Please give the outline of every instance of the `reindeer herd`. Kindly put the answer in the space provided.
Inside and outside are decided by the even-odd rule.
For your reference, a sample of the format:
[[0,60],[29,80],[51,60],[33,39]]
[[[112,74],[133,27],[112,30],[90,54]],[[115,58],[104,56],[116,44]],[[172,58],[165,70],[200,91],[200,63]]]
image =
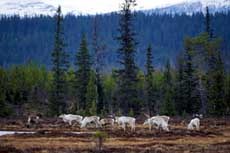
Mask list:
[[[117,117],[115,116],[111,116],[107,118],[104,118],[100,119],[100,117],[96,116],[88,116],[84,117],[80,115],[67,114],[63,114],[58,117],[65,123],[67,123],[71,126],[75,124],[79,124],[81,129],[82,128],[87,128],[88,125],[93,125],[97,128],[101,128],[108,125],[113,129],[116,123],[119,127],[121,127],[125,132],[128,126],[129,127],[130,127],[132,132],[135,132],[136,120],[134,117],[124,116]],[[144,121],[143,125],[148,125],[149,127],[150,132],[152,128],[153,127],[158,130],[169,131],[169,124],[170,116],[160,115],[150,117],[146,115],[144,116],[149,117]],[[190,122],[187,127],[188,130],[199,130],[200,128],[200,118],[202,118],[202,115],[195,114]],[[29,116],[27,121],[27,125],[36,124],[39,122],[39,116]]]

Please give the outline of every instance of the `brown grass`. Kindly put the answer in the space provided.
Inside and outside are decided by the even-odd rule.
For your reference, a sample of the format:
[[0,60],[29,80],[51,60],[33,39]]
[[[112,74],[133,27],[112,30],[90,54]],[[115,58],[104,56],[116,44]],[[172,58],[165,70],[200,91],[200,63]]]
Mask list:
[[[209,126],[211,122],[216,122],[215,120],[210,119],[202,122],[201,131],[187,131],[185,127],[180,125],[172,124],[170,132],[149,131],[148,128],[141,125],[137,125],[137,131],[133,133],[131,132],[123,132],[123,130],[119,128],[115,128],[114,130],[102,129],[107,132],[109,137],[106,139],[103,152],[134,152],[142,153],[146,152],[177,153],[198,153],[202,152],[207,153],[230,153],[230,126],[229,121],[223,120],[225,121],[218,120],[219,125]],[[7,124],[5,126],[1,124],[0,128],[5,129],[12,130],[12,128],[23,129],[28,131],[35,130],[39,132],[32,134],[22,134],[0,137],[0,153],[16,152],[29,153],[43,153],[64,152],[68,153],[77,152],[95,152],[95,141],[93,138],[92,134],[82,134],[78,135],[64,132],[69,131],[81,131],[78,127],[70,127],[61,125],[59,128],[40,125],[38,128],[28,129],[24,127],[19,127],[22,125],[17,125],[11,126]],[[95,129],[89,129],[91,130],[84,129],[83,131],[95,131]]]

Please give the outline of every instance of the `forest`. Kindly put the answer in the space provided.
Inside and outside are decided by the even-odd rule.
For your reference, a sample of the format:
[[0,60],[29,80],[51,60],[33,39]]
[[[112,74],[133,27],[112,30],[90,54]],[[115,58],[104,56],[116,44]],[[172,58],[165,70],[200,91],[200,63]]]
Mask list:
[[[137,52],[136,61],[139,67],[144,71],[146,44],[152,43],[155,60],[153,61],[155,66],[159,69],[163,68],[168,58],[174,67],[175,66],[177,57],[183,50],[183,39],[187,36],[193,37],[203,32],[205,28],[204,23],[205,19],[202,13],[195,14],[191,16],[185,14],[172,16],[167,14],[163,15],[159,15],[155,14],[147,15],[142,12],[135,12],[134,29],[137,33],[136,38],[138,44],[136,47]],[[31,60],[40,65],[45,65],[49,70],[51,67],[51,51],[53,50],[55,18],[47,16],[25,17],[13,16],[9,17],[5,16],[0,16],[0,64],[4,67],[9,67],[15,64],[25,64]],[[82,33],[85,33],[87,38],[90,53],[93,54],[92,47],[93,28],[95,21],[97,17],[98,33],[100,40],[104,45],[105,58],[104,59],[104,72],[111,72],[112,68],[116,68],[120,65],[117,62],[117,53],[118,43],[115,38],[117,37],[117,30],[119,19],[119,14],[116,13],[92,16],[75,16],[70,14],[64,17],[63,25],[66,47],[66,51],[71,55],[70,57],[71,63],[73,63],[75,54],[79,47]],[[221,37],[222,40],[221,47],[222,54],[228,71],[230,66],[229,61],[230,56],[229,52],[230,48],[230,29],[228,28],[230,21],[230,13],[217,13],[211,15],[211,22],[215,37]]]
[[143,112],[150,114],[164,114],[173,116],[178,115],[184,116],[199,113],[211,116],[217,116],[230,115],[230,77],[228,69],[228,61],[230,46],[229,14],[221,14],[210,15],[207,8],[205,16],[198,14],[191,16],[184,15],[178,16],[162,15],[146,15],[142,13],[132,13],[129,8],[124,6],[120,13],[116,13],[105,15],[75,17],[70,15],[63,17],[59,6],[55,18],[45,16],[20,18],[16,16],[12,17],[2,17],[0,23],[0,55],[1,59],[0,78],[0,117],[26,115],[33,112],[48,116],[55,116],[65,113],[71,113],[85,115],[104,115],[111,114],[136,116]]

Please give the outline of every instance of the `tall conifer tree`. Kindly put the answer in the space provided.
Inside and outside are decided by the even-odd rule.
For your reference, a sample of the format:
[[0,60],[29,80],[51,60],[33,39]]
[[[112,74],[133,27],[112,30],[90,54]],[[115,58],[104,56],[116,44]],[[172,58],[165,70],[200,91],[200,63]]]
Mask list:
[[207,88],[208,108],[209,114],[216,115],[223,115],[225,111],[226,107],[225,103],[224,102],[224,72],[224,66],[220,50],[220,41],[217,39],[213,39],[213,30],[211,24],[211,20],[208,7],[206,9],[206,32],[208,35],[208,41],[207,39],[208,44],[204,44],[204,46],[206,45],[207,59],[208,68],[206,77],[207,79]]
[[214,115],[224,115],[224,114],[226,107],[225,103],[224,102],[224,76],[225,74],[224,69],[224,65],[222,61],[222,59],[219,48],[220,48],[219,43],[217,43],[217,40],[212,40],[214,41],[210,41],[209,44],[210,46],[207,48],[209,53],[208,62],[207,80],[207,84],[208,102],[208,108],[209,114]]
[[122,9],[120,13],[119,32],[120,34],[118,38],[118,39],[120,43],[120,47],[118,52],[119,56],[119,61],[121,65],[121,67],[119,71],[118,70],[119,78],[119,82],[118,80],[119,88],[119,95],[118,100],[119,98],[120,108],[121,108],[123,113],[127,115],[130,112],[134,112],[135,114],[139,113],[140,107],[140,103],[138,99],[136,86],[137,84],[137,72],[138,70],[135,61],[135,56],[136,52],[135,47],[136,45],[134,29],[133,24],[133,16],[134,16],[131,9],[136,5],[136,1],[134,0],[125,0],[125,2],[121,5]]
[[186,103],[185,94],[184,77],[184,63],[185,63],[183,58],[181,54],[178,58],[177,63],[178,61],[177,66],[176,77],[175,94],[175,104],[176,110],[179,115],[182,115],[185,111],[186,113]]
[[184,59],[185,63],[184,72],[184,77],[183,84],[185,88],[184,88],[186,103],[186,112],[190,114],[196,113],[200,111],[201,105],[201,103],[198,89],[199,85],[199,82],[196,70],[196,66],[195,68],[193,57],[194,57],[194,52],[192,48],[192,40],[189,38],[188,37],[185,41],[185,55]]
[[108,112],[108,104],[105,104],[106,101],[104,99],[104,91],[102,83],[101,74],[101,73],[103,66],[104,54],[103,52],[105,48],[105,45],[101,44],[99,39],[98,28],[98,20],[96,15],[94,21],[93,39],[93,48],[95,56],[94,58],[95,70],[96,74],[96,78],[97,94],[98,94],[96,102],[97,106],[97,114],[100,114],[105,111],[106,112]]
[[86,109],[86,98],[87,86],[89,81],[91,68],[91,60],[87,45],[87,42],[84,34],[83,33],[82,38],[80,45],[80,48],[78,52],[77,51],[76,60],[76,65],[77,71],[76,69],[77,91],[77,95],[79,104],[78,109],[78,110],[82,110],[82,111]]
[[148,49],[147,47],[146,59],[147,57],[146,64],[146,77],[145,75],[146,81],[146,92],[147,96],[146,100],[147,100],[146,106],[148,107],[150,115],[153,115],[155,112],[156,98],[154,89],[153,78],[154,66],[153,68],[153,63],[152,59],[153,61],[152,50],[151,45],[149,45]]
[[96,77],[94,73],[93,74],[93,70],[90,75],[90,78],[87,86],[86,99],[86,107],[85,111],[86,115],[96,115],[97,113],[96,102],[98,98],[98,95],[96,81]]
[[175,107],[173,99],[173,82],[171,72],[171,67],[170,62],[168,59],[165,67],[164,76],[163,91],[164,93],[163,104],[161,112],[163,114],[170,115],[174,115],[176,114],[175,109]]
[[210,39],[214,38],[213,37],[213,29],[211,27],[211,17],[210,16],[209,9],[210,8],[206,7],[206,11],[205,22],[205,32],[208,33]]
[[64,50],[65,45],[64,42],[63,19],[61,11],[61,7],[59,6],[55,17],[56,21],[56,28],[55,37],[54,48],[52,54],[52,59],[53,67],[52,65],[53,78],[52,91],[51,100],[51,104],[50,106],[51,110],[51,114],[54,115],[60,114],[65,112],[66,108],[66,77],[66,73],[69,65],[68,60],[68,55]]

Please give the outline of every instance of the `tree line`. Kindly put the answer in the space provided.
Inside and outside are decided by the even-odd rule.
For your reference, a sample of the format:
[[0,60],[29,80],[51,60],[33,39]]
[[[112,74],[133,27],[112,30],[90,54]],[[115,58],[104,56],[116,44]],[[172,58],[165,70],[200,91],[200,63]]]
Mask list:
[[[183,39],[187,36],[195,36],[202,32],[205,27],[203,23],[205,16],[201,13],[190,15],[185,14],[172,16],[173,15],[145,14],[142,12],[135,12],[134,29],[140,33],[136,36],[139,44],[136,47],[137,52],[136,61],[137,64],[143,71],[145,67],[145,54],[142,53],[146,50],[146,44],[153,43],[155,59],[153,62],[156,68],[163,68],[163,67],[168,58],[174,67],[176,63],[176,58],[183,49]],[[7,68],[15,64],[24,64],[30,60],[36,61],[37,63],[46,65],[50,69],[52,65],[51,58],[51,52],[53,48],[55,19],[54,17],[44,16],[26,17],[10,16],[0,16],[0,63],[3,67]],[[117,29],[119,22],[119,13],[112,13],[110,14],[104,14],[93,16],[75,16],[71,14],[64,16],[63,20],[66,48],[70,55],[70,62],[74,64],[76,48],[79,48],[82,32],[84,32],[87,38],[93,38],[95,18],[101,22],[97,22],[97,23],[101,41],[105,44],[104,49],[105,52],[104,57],[104,72],[111,72],[111,69],[119,66],[117,55],[118,42],[115,38],[117,34]],[[221,37],[223,41],[222,46],[222,53],[228,72],[230,67],[229,59],[230,41],[229,37],[230,33],[230,29],[228,28],[230,21],[230,13],[217,13],[211,15],[211,22],[216,35]],[[93,39],[88,39],[88,45],[91,55],[93,50],[92,46],[93,42]]]
[[73,113],[85,115],[102,115],[111,114],[137,116],[143,112],[147,112],[151,115],[157,114],[176,115],[190,115],[196,113],[201,113],[216,116],[229,115],[230,108],[229,99],[230,76],[225,70],[221,52],[221,40],[217,37],[210,21],[210,15],[207,7],[204,32],[194,37],[186,37],[184,40],[184,49],[177,58],[176,66],[172,67],[171,61],[167,60],[162,70],[157,69],[153,64],[156,57],[154,53],[154,42],[150,43],[146,42],[145,59],[145,70],[139,68],[136,60],[138,41],[137,36],[139,31],[135,31],[134,25],[135,16],[132,10],[136,5],[135,0],[126,0],[122,5],[122,9],[119,14],[118,35],[116,39],[119,45],[117,50],[118,58],[118,68],[113,69],[111,73],[103,73],[104,55],[105,45],[100,39],[100,35],[97,23],[101,20],[95,17],[93,29],[93,48],[90,52],[88,41],[89,38],[82,32],[80,46],[75,54],[74,63],[71,63],[70,56],[66,49],[65,38],[63,26],[63,19],[60,6],[55,17],[55,27],[54,48],[52,52],[52,67],[51,71],[32,62],[28,62],[26,65],[14,66],[8,69],[1,68],[0,93],[0,116],[15,115],[19,115],[33,112],[37,112],[47,115],[54,116],[63,113]]

